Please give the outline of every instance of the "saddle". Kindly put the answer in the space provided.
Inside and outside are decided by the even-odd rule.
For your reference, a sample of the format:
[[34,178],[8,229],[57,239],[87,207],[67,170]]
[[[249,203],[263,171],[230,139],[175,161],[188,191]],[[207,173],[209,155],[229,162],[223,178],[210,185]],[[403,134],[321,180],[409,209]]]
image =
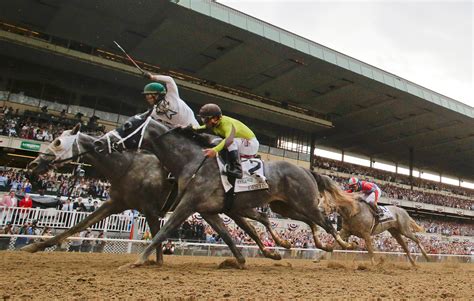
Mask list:
[[217,159],[221,177],[221,181],[225,191],[227,192],[232,188],[234,188],[234,192],[238,193],[259,190],[270,188],[269,187],[264,174],[264,162],[259,158],[245,158],[241,161],[243,176],[241,179],[232,179],[227,175],[226,171],[226,167],[225,163],[221,157],[218,157]]

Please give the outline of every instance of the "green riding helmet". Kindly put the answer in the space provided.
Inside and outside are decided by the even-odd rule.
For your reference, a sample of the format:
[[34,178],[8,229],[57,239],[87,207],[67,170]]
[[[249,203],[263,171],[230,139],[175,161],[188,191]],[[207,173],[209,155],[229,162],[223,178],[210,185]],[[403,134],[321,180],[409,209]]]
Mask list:
[[151,82],[153,83],[150,83],[145,86],[143,91],[142,94],[154,94],[165,95],[167,91],[166,90],[165,86],[163,84],[155,82]]

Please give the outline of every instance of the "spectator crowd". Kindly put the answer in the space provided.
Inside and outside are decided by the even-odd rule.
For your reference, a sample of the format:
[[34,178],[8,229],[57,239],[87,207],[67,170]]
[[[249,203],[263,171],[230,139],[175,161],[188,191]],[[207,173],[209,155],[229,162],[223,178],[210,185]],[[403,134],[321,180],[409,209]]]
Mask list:
[[[58,117],[44,112],[39,113],[26,111],[21,115],[18,110],[14,111],[12,107],[4,107],[0,114],[0,135],[49,142],[53,141],[57,137],[65,130],[71,128],[76,122],[82,122],[81,118],[72,119],[68,119],[63,116]],[[94,135],[99,136],[105,133],[103,127],[96,126],[94,119],[91,118],[86,129]]]
[[[417,187],[425,189],[424,191],[418,190],[414,190],[402,187],[396,184],[408,184],[405,180],[410,179],[403,175],[393,173],[339,161],[318,157],[316,158],[316,166],[323,169],[356,175],[359,179],[374,182],[381,188],[383,196],[395,199],[406,200],[423,203],[456,208],[461,209],[474,210],[474,194],[471,189],[459,187],[428,181],[421,179],[416,179]],[[347,183],[349,177],[342,177],[330,175],[332,179],[340,184],[341,188],[346,189]],[[440,191],[450,192],[451,195],[441,194]],[[391,183],[381,183],[379,179],[386,181]],[[369,176],[375,178],[375,180],[365,178]],[[458,194],[459,196],[452,195]]]
[[[406,175],[363,166],[346,162],[315,156],[314,166],[317,167],[334,171],[351,174],[351,175],[366,176],[385,181],[400,184],[411,185],[410,177]],[[474,191],[471,189],[428,180],[414,177],[413,180],[413,185],[417,187],[431,190],[447,192],[463,196],[474,197]]]

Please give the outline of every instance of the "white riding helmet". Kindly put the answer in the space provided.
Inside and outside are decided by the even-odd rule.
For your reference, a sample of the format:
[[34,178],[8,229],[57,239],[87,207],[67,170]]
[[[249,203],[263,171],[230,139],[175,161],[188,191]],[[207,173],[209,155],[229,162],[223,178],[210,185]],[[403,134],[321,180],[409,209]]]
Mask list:
[[348,181],[349,186],[351,186],[355,185],[359,183],[359,179],[355,177],[351,177]]

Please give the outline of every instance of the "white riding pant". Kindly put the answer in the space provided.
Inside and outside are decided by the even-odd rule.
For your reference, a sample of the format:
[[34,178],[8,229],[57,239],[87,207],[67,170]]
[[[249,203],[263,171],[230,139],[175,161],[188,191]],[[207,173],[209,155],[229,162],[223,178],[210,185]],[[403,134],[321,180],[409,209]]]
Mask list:
[[363,195],[363,197],[365,201],[366,202],[370,204],[370,203],[374,203],[377,204],[380,198],[382,192],[381,191],[378,187],[375,191],[367,195]]
[[259,149],[259,143],[257,139],[253,138],[249,140],[242,138],[234,138],[232,143],[227,147],[227,150],[230,151],[238,150],[240,157],[252,157],[256,155]]

